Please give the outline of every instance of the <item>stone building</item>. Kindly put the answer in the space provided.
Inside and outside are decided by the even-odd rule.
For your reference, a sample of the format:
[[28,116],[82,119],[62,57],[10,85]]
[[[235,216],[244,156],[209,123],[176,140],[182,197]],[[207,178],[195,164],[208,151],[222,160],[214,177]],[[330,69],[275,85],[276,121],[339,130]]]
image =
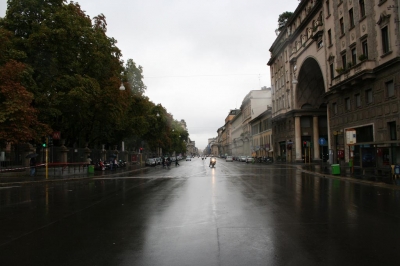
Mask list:
[[243,100],[240,108],[240,112],[236,112],[236,116],[232,120],[232,155],[237,156],[243,155],[246,156],[251,156],[254,154],[254,150],[252,138],[251,123],[252,119],[258,116],[268,109],[268,106],[271,106],[271,88],[263,87],[262,86],[261,90],[252,90],[247,94]]
[[[268,63],[271,73],[272,95],[273,102],[272,115],[275,154],[289,156],[287,149],[292,141],[291,160],[301,162],[310,158],[314,161],[327,160],[334,162],[354,160],[354,164],[361,166],[381,166],[398,163],[398,156],[399,100],[400,65],[398,1],[390,0],[323,0],[302,0],[270,49],[271,57]],[[356,139],[354,144],[346,136],[349,132],[355,133]]]
[[197,153],[197,149],[195,143],[195,141],[193,141],[189,138],[188,137],[188,142],[186,144],[186,155],[196,155]]
[[272,109],[270,106],[268,109],[250,121],[251,128],[252,142],[252,156],[257,158],[262,157],[273,157],[273,151],[271,143],[272,143],[272,132],[271,113]]

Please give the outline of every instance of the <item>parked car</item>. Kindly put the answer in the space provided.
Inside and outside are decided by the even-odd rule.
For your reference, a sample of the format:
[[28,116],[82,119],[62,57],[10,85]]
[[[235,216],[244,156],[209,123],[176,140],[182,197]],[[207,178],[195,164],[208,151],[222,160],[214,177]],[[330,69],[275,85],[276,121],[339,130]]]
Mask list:
[[186,159],[186,161],[191,161],[191,157],[189,156],[187,156]]
[[233,161],[233,157],[231,156],[226,156],[226,162],[232,162]]
[[240,156],[240,157],[239,161],[242,162],[246,162],[247,157],[245,156]]
[[253,162],[254,158],[250,156],[247,156],[246,159],[246,163],[250,163]]
[[156,166],[156,162],[155,158],[148,158],[147,160],[146,158],[145,165],[148,166]]
[[363,153],[362,160],[362,166],[364,167],[366,167],[371,166],[369,167],[375,166],[376,162],[375,164],[375,156],[371,153],[365,153],[364,155]]

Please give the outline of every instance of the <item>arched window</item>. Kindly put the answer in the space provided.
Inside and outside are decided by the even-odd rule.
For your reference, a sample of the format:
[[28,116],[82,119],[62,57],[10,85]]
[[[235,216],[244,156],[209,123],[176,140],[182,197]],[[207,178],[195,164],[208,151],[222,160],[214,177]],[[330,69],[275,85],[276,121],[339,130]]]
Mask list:
[[305,105],[302,105],[301,109],[312,109],[312,105],[308,104],[303,104]]

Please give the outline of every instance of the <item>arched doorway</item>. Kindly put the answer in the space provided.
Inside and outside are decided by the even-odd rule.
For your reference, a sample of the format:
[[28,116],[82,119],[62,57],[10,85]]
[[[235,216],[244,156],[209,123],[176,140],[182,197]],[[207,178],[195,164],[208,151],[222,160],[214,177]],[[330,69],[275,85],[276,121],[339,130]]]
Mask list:
[[325,86],[323,74],[317,61],[313,58],[309,57],[302,63],[298,76],[298,85],[296,86],[295,97],[295,105],[297,108],[295,111],[295,126],[296,148],[296,161],[308,162],[313,161],[327,160],[328,156],[328,130],[326,101],[324,97],[325,91]]
[[301,107],[305,109],[311,109],[318,108],[325,103],[324,97],[325,89],[324,80],[322,72],[319,65],[316,60],[312,58],[309,58],[305,60],[300,69],[298,77],[298,84],[296,90],[296,106]]

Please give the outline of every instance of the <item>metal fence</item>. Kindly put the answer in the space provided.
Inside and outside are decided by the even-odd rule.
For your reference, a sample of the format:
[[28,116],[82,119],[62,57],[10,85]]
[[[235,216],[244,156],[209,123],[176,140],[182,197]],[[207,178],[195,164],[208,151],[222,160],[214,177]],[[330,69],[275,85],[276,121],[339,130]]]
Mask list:
[[[48,163],[62,163],[62,159],[63,153],[66,153],[67,159],[66,163],[88,163],[88,155],[93,163],[100,161],[98,160],[108,161],[115,158],[119,160],[123,160],[129,163],[136,163],[139,157],[137,152],[129,151],[104,150],[100,149],[90,149],[90,153],[87,148],[67,148],[69,151],[65,151],[60,147],[52,146],[47,149]],[[0,150],[0,172],[11,169],[27,167],[29,166],[29,161],[24,156],[27,154],[26,147],[17,145],[13,145],[9,150]],[[46,149],[38,148],[35,152],[39,155],[36,158],[36,164],[42,164],[46,162]],[[147,157],[144,153],[142,156],[142,161]]]

